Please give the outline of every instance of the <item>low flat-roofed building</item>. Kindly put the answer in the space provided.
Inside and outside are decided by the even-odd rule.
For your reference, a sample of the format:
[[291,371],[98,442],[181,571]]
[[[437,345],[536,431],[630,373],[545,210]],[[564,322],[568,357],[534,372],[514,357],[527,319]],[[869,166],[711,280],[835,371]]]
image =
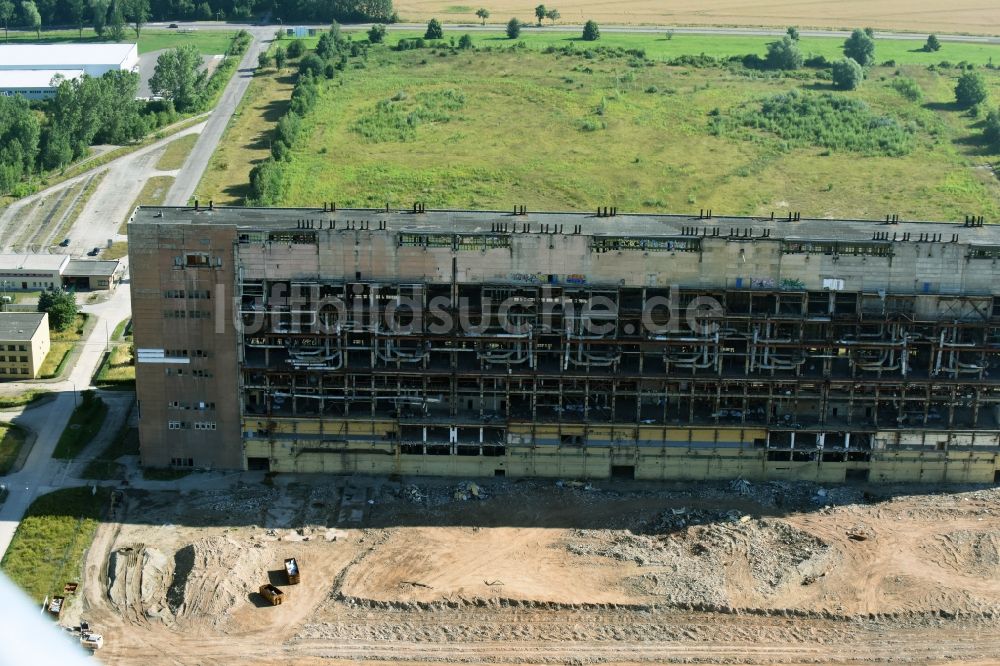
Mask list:
[[0,95],[5,96],[21,95],[28,99],[40,99],[53,95],[61,80],[76,80],[84,75],[83,69],[59,70],[0,70]]
[[123,273],[123,264],[118,260],[91,260],[71,259],[62,272],[62,284],[64,288],[79,290],[113,290],[120,281]]
[[28,254],[0,254],[0,290],[4,291],[15,290],[37,290],[54,289],[60,287],[62,283],[62,272],[71,259],[67,256],[62,255]]
[[134,70],[138,64],[137,44],[106,43],[102,44],[0,44],[0,70],[80,70],[90,76],[102,76],[106,71],[125,70]]
[[22,313],[0,312],[0,380],[36,378],[50,348],[50,339],[47,313]]

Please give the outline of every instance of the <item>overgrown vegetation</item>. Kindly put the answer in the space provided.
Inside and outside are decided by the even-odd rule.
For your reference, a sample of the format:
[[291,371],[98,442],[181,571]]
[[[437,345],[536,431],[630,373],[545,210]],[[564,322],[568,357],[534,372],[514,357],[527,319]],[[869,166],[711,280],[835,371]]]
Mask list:
[[92,390],[85,390],[80,393],[80,403],[75,409],[66,427],[58,441],[52,457],[59,459],[71,459],[75,457],[86,447],[99,432],[107,415],[107,406],[101,398]]
[[[864,101],[828,94],[810,94],[794,90],[765,99],[758,108],[745,109],[733,115],[731,122],[741,127],[773,134],[783,142],[782,148],[813,146],[874,156],[878,155],[897,157],[908,154],[913,146],[911,132],[891,117],[875,115]],[[722,132],[726,121],[719,121],[712,124],[716,131]]]
[[[272,204],[303,205],[332,200],[343,206],[407,205],[418,200],[432,206],[505,208],[511,199],[542,209],[588,209],[610,199],[622,210],[677,211],[704,206],[741,214],[764,214],[788,206],[818,215],[869,217],[889,200],[912,219],[960,219],[965,208],[1000,213],[1000,186],[987,172],[968,168],[970,158],[979,161],[983,116],[956,113],[950,101],[959,70],[908,64],[878,65],[867,69],[867,84],[848,94],[831,91],[831,63],[844,41],[801,38],[804,70],[749,69],[742,62],[747,43],[765,44],[765,39],[691,38],[697,49],[706,44],[735,44],[732,55],[680,55],[665,63],[652,58],[689,39],[609,34],[597,45],[530,31],[517,43],[478,35],[473,49],[425,41],[419,33],[393,32],[397,45],[365,47],[330,79],[314,77],[320,100],[297,121],[281,128],[295,139],[275,158],[276,121],[287,107],[290,77],[280,72],[259,74],[251,88],[252,105],[227,130],[236,140],[221,148],[199,190],[200,198],[230,203],[253,201],[242,164],[255,164],[254,185]],[[818,109],[817,134],[785,138],[773,132],[733,121],[746,112],[761,113],[762,101],[797,89],[801,95],[856,100],[862,107]],[[400,126],[419,92],[461,91],[465,105],[447,121]],[[887,41],[879,50],[909,63],[927,54]],[[914,102],[895,90],[899,78],[911,78],[923,94]],[[363,137],[358,129],[393,129],[377,141]],[[994,90],[1000,81],[991,69],[978,69]]]
[[110,491],[104,488],[79,487],[59,490],[39,497],[32,503],[18,527],[0,565],[9,578],[39,604],[46,597],[61,591],[65,582],[80,580],[84,555],[92,540],[104,510],[108,506]]
[[446,90],[417,92],[412,98],[408,93],[401,91],[389,99],[380,100],[369,112],[357,120],[352,127],[354,131],[368,141],[373,143],[411,141],[416,137],[418,126],[430,123],[444,123],[451,120],[455,112],[463,108],[465,104],[465,95],[460,91],[450,88]]
[[156,163],[156,169],[166,171],[180,169],[183,165],[198,139],[199,134],[189,134],[168,143],[164,152]]

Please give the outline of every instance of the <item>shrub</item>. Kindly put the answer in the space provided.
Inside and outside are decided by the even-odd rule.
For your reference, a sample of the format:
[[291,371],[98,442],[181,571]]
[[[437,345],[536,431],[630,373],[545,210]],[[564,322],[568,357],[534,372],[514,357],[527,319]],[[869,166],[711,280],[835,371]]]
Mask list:
[[251,203],[259,205],[272,205],[280,199],[283,188],[283,176],[281,166],[272,159],[268,159],[254,167],[251,171],[249,177]]
[[302,56],[305,51],[305,45],[303,41],[299,39],[295,39],[287,46],[287,56],[294,59]]
[[970,108],[985,101],[988,97],[988,91],[985,79],[980,73],[972,72],[965,72],[959,79],[955,89],[955,99],[960,108]]
[[368,34],[369,41],[374,44],[379,43],[383,43],[386,33],[386,29],[384,25],[376,24],[369,29]]
[[805,59],[803,63],[804,67],[812,68],[825,69],[830,67],[832,63],[822,55],[812,56]]
[[786,33],[789,38],[794,41],[799,41],[800,37],[799,32],[796,27],[792,26],[787,28]]
[[473,41],[470,34],[466,33],[461,36],[458,43],[458,47],[461,49],[471,49],[473,46]]
[[864,71],[860,64],[851,58],[845,58],[834,63],[831,68],[831,73],[833,84],[838,88],[844,90],[854,90],[860,86],[864,78]]
[[511,18],[506,27],[506,34],[509,39],[517,39],[520,35],[522,27],[522,22],[516,18]]
[[260,69],[264,69],[270,66],[272,58],[267,52],[262,52],[258,56],[258,66]]
[[983,137],[988,144],[993,147],[1000,147],[1000,110],[994,109],[987,114],[984,122]]
[[767,49],[766,64],[769,69],[784,70],[794,70],[800,68],[803,63],[803,57],[795,41],[787,35],[780,40],[768,44]]
[[598,24],[592,20],[588,20],[583,28],[582,39],[585,41],[597,41],[600,37],[600,32]]
[[428,40],[434,40],[443,39],[443,30],[440,22],[436,18],[432,18],[428,23],[424,38]]
[[941,44],[935,34],[930,34],[927,39],[925,44],[923,50],[927,52],[935,52],[941,50]]
[[843,50],[845,57],[853,59],[864,68],[875,63],[875,42],[870,30],[855,29],[847,40],[845,40]]
[[912,147],[912,134],[893,118],[875,115],[865,103],[859,100],[829,93],[818,95],[793,91],[766,98],[758,108],[748,108],[736,114],[732,120],[713,117],[711,130],[718,135],[728,126],[734,125],[747,129],[764,131],[775,135],[787,146],[811,145],[828,149],[872,155],[901,156],[909,153]]
[[922,98],[922,90],[919,85],[914,79],[905,76],[901,76],[894,79],[891,85],[893,89],[900,93],[903,97],[912,102],[919,102]]

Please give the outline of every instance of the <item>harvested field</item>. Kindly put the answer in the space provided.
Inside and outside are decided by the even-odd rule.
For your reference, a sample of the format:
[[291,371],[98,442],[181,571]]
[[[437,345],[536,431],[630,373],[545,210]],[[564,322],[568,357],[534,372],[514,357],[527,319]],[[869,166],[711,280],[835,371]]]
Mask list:
[[[641,484],[578,484],[495,479],[473,485],[440,479],[408,483],[375,478],[279,479],[277,484],[243,484],[233,491],[129,492],[121,522],[101,525],[86,562],[87,617],[105,634],[104,662],[115,664],[146,664],[151,656],[174,663],[342,663],[358,658],[404,663],[574,663],[705,662],[838,664],[867,659],[910,664],[985,663],[1000,651],[1000,585],[996,579],[1000,489],[924,495],[927,489],[833,488],[787,483],[660,487]],[[271,608],[255,591],[266,582],[286,592],[285,604]],[[287,585],[281,561],[296,556],[302,572],[302,585]]]
[[[994,34],[1000,22],[1000,8],[987,0],[961,0],[944,5],[928,0],[875,0],[867,3],[860,0],[819,3],[797,3],[789,1],[744,0],[737,2],[722,0],[678,0],[668,3],[652,0],[594,3],[581,0],[570,0],[548,5],[559,8],[562,23],[581,23],[589,19],[612,24],[798,26],[840,28],[864,25],[884,29],[983,34]],[[444,0],[397,0],[394,6],[402,18],[408,21],[427,20],[433,16],[448,22],[479,23],[474,11],[481,5],[460,5]],[[535,3],[512,0],[496,0],[486,5],[491,12],[491,22],[506,22],[511,16],[533,23]]]

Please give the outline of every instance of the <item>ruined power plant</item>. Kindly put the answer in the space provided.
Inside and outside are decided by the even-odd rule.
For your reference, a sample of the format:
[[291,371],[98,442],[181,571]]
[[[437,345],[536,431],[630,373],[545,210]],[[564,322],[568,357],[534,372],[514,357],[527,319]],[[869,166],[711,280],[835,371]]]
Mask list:
[[129,222],[129,237],[142,463],[157,466],[347,473],[662,479],[769,479],[970,482],[1000,481],[1000,267],[1000,231],[975,215],[955,223],[904,222],[892,214],[875,221],[807,219],[794,212],[764,217],[719,217],[704,209],[693,215],[630,215],[609,206],[585,213],[537,213],[516,205],[506,212],[431,210],[420,204],[404,210],[229,208],[196,204],[192,207],[140,207]]

